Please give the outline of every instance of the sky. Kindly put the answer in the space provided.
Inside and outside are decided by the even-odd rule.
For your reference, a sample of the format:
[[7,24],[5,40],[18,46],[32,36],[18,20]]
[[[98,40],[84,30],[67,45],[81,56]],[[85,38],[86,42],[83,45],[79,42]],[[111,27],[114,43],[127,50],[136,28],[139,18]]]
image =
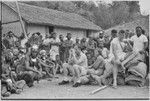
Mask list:
[[[134,1],[139,1],[141,12],[144,16],[145,15],[150,14],[150,0],[135,0]],[[111,3],[113,1],[122,1],[124,0],[120,0],[92,0],[93,1],[94,1],[95,5],[96,3],[96,1],[102,1],[107,3]],[[81,0],[48,0],[49,1],[81,1]],[[17,0],[20,1],[35,1],[33,0]],[[82,1],[92,1],[88,0],[82,0]],[[2,0],[5,1],[9,1],[7,0]],[[42,1],[40,0],[35,0],[38,1]],[[46,0],[41,0],[44,1],[48,1]],[[132,1],[133,1],[133,0],[129,0],[128,1]],[[123,1],[126,1],[127,1],[127,0],[125,0]],[[13,1],[15,0],[10,0]]]
[[[146,15],[150,14],[150,0],[135,0],[135,1],[139,1],[141,13],[144,15]],[[112,1],[124,1],[122,0],[99,0],[107,3],[112,3]],[[99,1],[97,0],[93,0],[95,3],[96,5],[96,1]],[[127,0],[129,1],[133,1],[134,0]],[[126,0],[125,0],[125,1],[126,1]]]

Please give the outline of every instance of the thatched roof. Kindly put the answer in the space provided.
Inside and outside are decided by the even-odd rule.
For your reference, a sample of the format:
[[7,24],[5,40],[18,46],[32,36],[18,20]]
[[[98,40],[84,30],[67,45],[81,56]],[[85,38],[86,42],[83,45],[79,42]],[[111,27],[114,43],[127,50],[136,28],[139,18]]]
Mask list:
[[135,29],[137,26],[141,26],[145,31],[145,34],[148,35],[149,35],[149,16],[145,16],[141,17],[136,20],[126,23],[112,27],[104,31],[109,35],[111,34],[111,30],[114,29],[116,29],[118,31],[122,29],[124,30],[128,30],[135,33]]
[[[19,3],[19,6],[22,18],[28,23],[38,24],[45,25],[50,25],[62,27],[67,27],[71,28],[84,29],[94,30],[96,31],[101,30],[101,28],[93,23],[77,14],[72,13],[68,13],[55,10],[44,8],[36,6],[32,6],[27,4],[21,3]],[[15,11],[17,12],[17,10],[15,2],[3,2]]]

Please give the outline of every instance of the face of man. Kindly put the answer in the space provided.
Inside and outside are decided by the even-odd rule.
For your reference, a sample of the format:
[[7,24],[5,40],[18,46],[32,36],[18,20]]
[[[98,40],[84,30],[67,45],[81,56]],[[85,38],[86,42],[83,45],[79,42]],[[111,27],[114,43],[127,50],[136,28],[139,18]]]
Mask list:
[[64,38],[61,34],[59,37],[60,41],[63,41]]
[[99,41],[98,47],[101,48],[103,48],[104,44],[103,46],[103,41]]
[[136,28],[136,33],[138,37],[142,34],[142,29],[139,27]]
[[75,45],[74,50],[75,48],[75,52],[77,55],[78,57],[80,55],[80,51],[77,45],[76,47]]
[[52,38],[56,39],[56,33],[53,33],[52,36]]
[[129,30],[126,30],[125,34],[125,38],[128,38],[129,34]]
[[107,35],[104,39],[107,44],[109,41],[109,37]]
[[19,53],[18,49],[14,49],[13,52],[13,53],[15,56],[19,55]]
[[77,43],[79,43],[79,39],[77,37],[76,42]]
[[120,41],[122,41],[124,38],[124,34],[126,33],[119,33],[118,36]]
[[111,37],[114,38],[115,38],[117,33],[111,33]]
[[67,34],[67,39],[70,40],[71,38],[71,34]]
[[32,57],[34,57],[34,59],[37,55],[37,50],[33,50],[32,53]]
[[99,34],[99,38],[103,38],[104,34],[104,32],[102,30]]

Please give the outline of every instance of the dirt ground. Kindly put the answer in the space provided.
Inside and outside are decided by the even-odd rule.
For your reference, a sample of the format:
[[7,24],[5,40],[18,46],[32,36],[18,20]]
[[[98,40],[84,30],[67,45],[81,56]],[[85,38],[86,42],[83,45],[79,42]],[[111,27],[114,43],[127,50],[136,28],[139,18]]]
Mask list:
[[62,79],[62,77],[59,77],[59,79],[55,79],[51,81],[43,80],[41,80],[39,84],[35,82],[35,85],[32,87],[31,88],[25,87],[24,91],[20,94],[13,94],[9,97],[3,99],[68,99],[66,98],[73,99],[93,99],[117,99],[115,98],[123,99],[128,98],[126,99],[145,98],[149,98],[149,89],[146,87],[141,87],[143,88],[138,87],[124,86],[120,86],[116,89],[109,87],[93,95],[90,95],[90,92],[98,88],[99,88],[99,86],[89,85],[83,85],[79,87],[76,88],[72,87],[72,84],[62,85],[58,85],[58,81],[59,83]]

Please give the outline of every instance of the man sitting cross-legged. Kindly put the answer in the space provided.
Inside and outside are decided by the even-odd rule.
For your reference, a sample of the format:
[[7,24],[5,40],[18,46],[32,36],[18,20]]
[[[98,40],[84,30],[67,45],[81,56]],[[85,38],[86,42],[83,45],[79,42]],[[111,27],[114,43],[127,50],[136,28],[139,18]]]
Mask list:
[[96,60],[92,65],[87,68],[87,75],[81,76],[83,75],[81,75],[74,86],[75,87],[77,87],[81,85],[82,84],[86,84],[95,82],[95,81],[92,77],[91,79],[91,75],[101,76],[102,75],[104,70],[105,62],[104,58],[106,58],[106,54],[101,54],[105,52],[102,51],[105,51],[103,47],[103,43],[100,43],[97,50],[99,51],[97,52],[96,53],[97,59]]
[[[72,51],[70,55],[70,57],[69,61],[70,59],[69,63],[67,63],[63,64],[64,72],[64,74],[67,78],[67,73],[68,73],[67,69],[70,69],[72,73],[73,77],[73,79],[72,79],[74,83],[75,83],[78,78],[82,75],[86,75],[87,72],[86,69],[88,65],[87,64],[87,58],[85,54],[80,50],[78,46],[76,46],[74,47],[75,51],[75,53],[72,49],[71,51]],[[69,81],[66,77],[61,83],[58,84],[64,84],[69,83]],[[75,86],[74,84],[73,86]]]
[[[54,69],[55,69],[55,63],[52,62],[52,60],[49,59],[49,57],[47,55],[45,50],[42,50],[40,51],[40,54],[38,58],[39,64],[42,68],[43,71],[45,71],[46,73],[50,78],[48,79],[48,81],[51,81],[51,78],[53,78],[55,75],[53,75],[53,74],[56,74],[54,73]],[[51,72],[53,72],[51,73]],[[53,73],[53,74],[52,74]]]
[[68,75],[71,74],[73,76],[72,81],[74,79],[74,75],[75,75],[73,67],[74,63],[73,57],[73,53],[74,55],[75,53],[73,48],[69,50],[69,54],[68,63],[65,63],[62,65],[63,69],[63,74],[64,78],[63,76],[63,81],[58,84],[61,85],[69,83],[69,80]]

